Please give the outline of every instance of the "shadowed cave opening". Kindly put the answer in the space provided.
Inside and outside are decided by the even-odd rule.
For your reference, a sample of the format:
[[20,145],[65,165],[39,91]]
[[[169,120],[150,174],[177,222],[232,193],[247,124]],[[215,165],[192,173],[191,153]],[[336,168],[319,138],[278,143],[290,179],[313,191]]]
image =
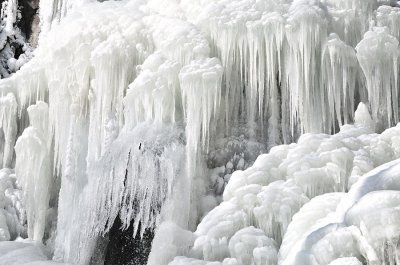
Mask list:
[[[127,230],[122,230],[122,224],[119,218],[117,218],[109,232],[104,238],[100,239],[98,245],[104,245],[96,248],[92,261],[96,259],[100,261],[100,263],[96,262],[92,262],[92,264],[102,264],[101,261],[104,257],[104,265],[143,265],[147,264],[147,260],[151,250],[151,244],[154,237],[154,230],[150,229],[146,229],[142,238],[138,232],[134,238],[133,235],[133,225],[134,221],[133,220]],[[138,230],[140,232],[140,224]]]

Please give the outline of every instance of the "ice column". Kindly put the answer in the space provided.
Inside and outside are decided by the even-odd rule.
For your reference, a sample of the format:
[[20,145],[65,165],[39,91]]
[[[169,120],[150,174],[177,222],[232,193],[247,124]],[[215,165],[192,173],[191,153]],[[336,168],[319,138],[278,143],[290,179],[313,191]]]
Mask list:
[[119,129],[123,124],[123,107],[122,100],[126,89],[133,78],[134,70],[134,66],[138,64],[137,57],[135,53],[136,49],[126,40],[124,36],[118,33],[109,35],[108,39],[99,44],[91,53],[91,59],[95,74],[95,80],[92,80],[93,86],[90,96],[90,114],[89,141],[88,160],[91,161],[98,159],[103,155],[106,149],[106,138],[108,137],[106,129],[106,124],[113,123],[116,125],[114,135],[118,135]]
[[[186,127],[185,131],[186,135],[186,152],[187,156],[186,160],[187,176],[186,189],[182,192],[188,192],[187,198],[191,198],[192,202],[197,203],[194,199],[196,196],[190,193],[192,189],[197,189],[193,185],[193,181],[199,173],[198,172],[201,152],[208,152],[211,137],[215,132],[221,98],[221,84],[223,69],[218,59],[214,58],[193,60],[191,63],[183,67],[179,75],[182,92],[182,98]],[[194,206],[187,205],[186,213],[192,212],[188,209],[197,209]],[[198,215],[193,213],[192,217]],[[197,192],[201,192],[198,187]]]
[[4,97],[0,97],[0,168],[7,167],[12,167],[12,163],[13,159],[14,151],[13,149],[16,137],[17,131],[17,103],[15,98],[13,94],[9,93]]
[[331,127],[335,128],[335,122],[338,121],[339,125],[347,124],[353,120],[355,91],[358,72],[358,64],[356,54],[353,48],[347,45],[335,34],[331,34],[323,50],[322,65],[322,78],[327,99],[329,107],[329,117],[325,117],[330,120]]
[[47,104],[43,102],[37,102],[37,104],[29,107],[28,110],[31,126],[24,130],[23,134],[18,139],[15,147],[16,155],[16,176],[23,189],[23,201],[26,208],[28,227],[28,235],[31,239],[41,241],[43,237],[46,220],[46,214],[49,204],[50,191],[52,183],[52,178],[49,151],[49,145],[48,108]]
[[288,40],[288,53],[285,57],[285,78],[288,82],[284,89],[286,94],[283,100],[286,100],[289,107],[289,129],[294,136],[298,132],[317,132],[328,131],[329,124],[326,119],[327,115],[327,110],[324,103],[327,96],[320,87],[321,82],[320,80],[321,76],[319,64],[321,60],[322,45],[327,36],[328,24],[326,11],[323,5],[317,1],[297,0],[292,3],[289,11],[289,15],[286,35]]
[[389,34],[388,28],[382,27],[375,27],[366,33],[363,40],[356,47],[358,59],[365,76],[368,93],[368,98],[371,109],[371,114],[374,121],[378,122],[378,129],[385,128],[393,124],[399,120],[399,107],[398,105],[399,91],[398,77],[399,73],[399,43],[396,38]]

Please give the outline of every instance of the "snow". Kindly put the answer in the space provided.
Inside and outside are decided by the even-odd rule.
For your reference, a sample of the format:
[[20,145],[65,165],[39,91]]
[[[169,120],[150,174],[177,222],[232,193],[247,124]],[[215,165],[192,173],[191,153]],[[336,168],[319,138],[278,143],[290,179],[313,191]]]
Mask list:
[[48,260],[49,253],[45,246],[40,243],[34,241],[28,240],[24,240],[20,238],[15,241],[9,242],[0,242],[0,264],[3,265],[62,265],[62,263],[53,262]]
[[[0,239],[8,241],[6,257],[9,263],[44,262],[50,258],[57,262],[89,264],[99,238],[107,235],[117,218],[121,219],[122,229],[133,228],[132,236],[143,235],[146,229],[156,231],[148,264],[156,265],[363,264],[395,263],[398,256],[395,248],[400,231],[398,204],[400,143],[399,108],[399,6],[392,1],[390,5],[374,0],[284,0],[270,1],[248,0],[131,0],[98,2],[89,0],[60,1],[42,0],[40,12],[42,31],[35,57],[9,78],[0,81],[0,169],[0,217]],[[16,15],[15,5],[7,5],[7,30],[11,30]],[[22,59],[6,60],[10,69],[20,69]],[[14,241],[18,236],[27,237],[37,243]],[[17,261],[16,256],[26,256],[26,260]]]

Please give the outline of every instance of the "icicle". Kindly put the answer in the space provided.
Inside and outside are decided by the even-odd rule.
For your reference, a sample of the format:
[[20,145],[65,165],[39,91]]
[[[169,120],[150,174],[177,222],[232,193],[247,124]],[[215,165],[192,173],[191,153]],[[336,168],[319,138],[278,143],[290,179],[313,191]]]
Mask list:
[[13,160],[14,152],[13,148],[14,146],[17,133],[17,103],[15,98],[13,94],[9,93],[4,97],[0,97],[0,168],[6,167],[7,168],[11,168]]
[[166,198],[171,197],[173,185],[182,172],[180,165],[185,152],[181,140],[181,131],[171,126],[164,126],[159,123],[138,124],[132,131],[124,130],[113,143],[109,151],[91,170],[88,174],[97,178],[89,178],[87,198],[89,214],[88,219],[92,235],[107,233],[119,214],[124,228],[130,227],[130,222],[134,220],[134,237],[138,231],[139,223],[141,228],[140,232],[141,236],[147,228],[155,228],[160,219],[159,214]]
[[[261,20],[247,23],[249,48],[249,68],[248,79],[249,85],[246,104],[247,106],[248,120],[251,125],[258,120],[262,138],[265,137],[265,121],[269,122],[268,141],[271,146],[279,142],[280,135],[279,122],[279,96],[278,92],[281,72],[280,73],[282,48],[285,32],[285,21],[281,14],[276,12],[263,14]],[[258,105],[253,103],[258,101]]]
[[217,115],[219,110],[221,99],[221,81],[223,70],[218,59],[212,58],[193,61],[190,64],[183,67],[179,75],[182,92],[183,105],[185,113],[187,139],[188,145],[196,154],[199,147],[207,151],[209,147],[210,137],[216,128],[211,123],[216,121],[218,117]]
[[93,87],[90,105],[89,147],[88,156],[89,161],[100,158],[106,150],[105,145],[106,134],[105,125],[112,120],[118,124],[116,134],[118,134],[118,128],[121,128],[123,124],[123,107],[122,100],[126,88],[133,78],[133,67],[138,63],[134,48],[130,45],[122,35],[118,34],[112,34],[107,40],[99,44],[91,54],[91,60],[94,66],[95,78],[93,81]]
[[322,2],[326,2],[328,8],[333,17],[331,25],[335,33],[339,34],[340,38],[344,41],[350,46],[355,47],[362,38],[364,33],[368,30],[370,26],[370,22],[373,18],[374,14],[374,10],[378,7],[378,0],[322,0]]
[[330,117],[326,117],[329,121],[331,128],[335,129],[336,120],[339,124],[339,126],[346,124],[353,120],[355,91],[356,89],[356,79],[358,72],[357,58],[354,49],[341,41],[336,34],[331,34],[327,43],[323,51],[322,64],[323,69],[322,74],[322,79],[325,86],[329,109]]
[[24,203],[27,212],[28,232],[29,237],[34,240],[41,241],[43,237],[46,220],[46,214],[49,204],[52,177],[51,172],[49,149],[48,105],[41,101],[36,104],[29,107],[28,111],[31,122],[31,126],[24,130],[23,134],[18,139],[15,147],[16,155],[16,175],[19,182],[22,185],[24,194]]
[[323,6],[319,1],[305,0],[298,0],[293,2],[289,11],[289,15],[287,29],[287,34],[289,49],[285,57],[285,67],[287,68],[285,72],[287,83],[285,88],[286,92],[284,100],[288,102],[289,110],[289,127],[292,135],[302,132],[322,132],[327,130],[327,110],[325,104],[326,94],[320,88],[321,81],[321,76],[319,64],[321,60],[321,54],[322,46],[327,36],[328,24],[326,11]]
[[195,187],[194,182],[199,170],[199,165],[202,152],[208,153],[209,149],[211,136],[215,133],[221,99],[221,83],[223,71],[219,60],[215,58],[201,59],[195,60],[181,69],[179,77],[182,93],[182,102],[186,126],[185,130],[186,138],[186,174],[187,180],[183,189],[186,194],[186,198],[190,198],[190,202],[184,208],[188,215],[186,219],[183,223],[193,227],[197,219],[197,201],[192,199],[198,195],[203,193],[203,187]]
[[358,59],[367,81],[366,84],[368,92],[368,98],[371,109],[371,114],[374,121],[377,122],[378,129],[392,125],[399,120],[399,108],[398,104],[399,90],[398,78],[399,62],[399,41],[389,33],[387,28],[375,27],[366,33],[363,40],[356,47]]

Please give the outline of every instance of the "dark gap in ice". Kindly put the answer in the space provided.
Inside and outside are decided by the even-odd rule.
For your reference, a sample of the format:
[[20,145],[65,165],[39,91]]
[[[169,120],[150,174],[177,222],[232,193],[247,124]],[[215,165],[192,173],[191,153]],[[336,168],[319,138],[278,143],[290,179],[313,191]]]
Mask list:
[[[133,235],[133,226],[134,222],[133,219],[130,225],[127,230],[122,230],[122,224],[119,218],[117,218],[114,223],[108,235],[109,239],[108,247],[106,247],[104,265],[146,265],[147,261],[151,248],[151,243],[154,237],[154,231],[150,229],[145,230],[142,239],[139,232],[134,238]],[[140,232],[140,224],[138,230]]]

